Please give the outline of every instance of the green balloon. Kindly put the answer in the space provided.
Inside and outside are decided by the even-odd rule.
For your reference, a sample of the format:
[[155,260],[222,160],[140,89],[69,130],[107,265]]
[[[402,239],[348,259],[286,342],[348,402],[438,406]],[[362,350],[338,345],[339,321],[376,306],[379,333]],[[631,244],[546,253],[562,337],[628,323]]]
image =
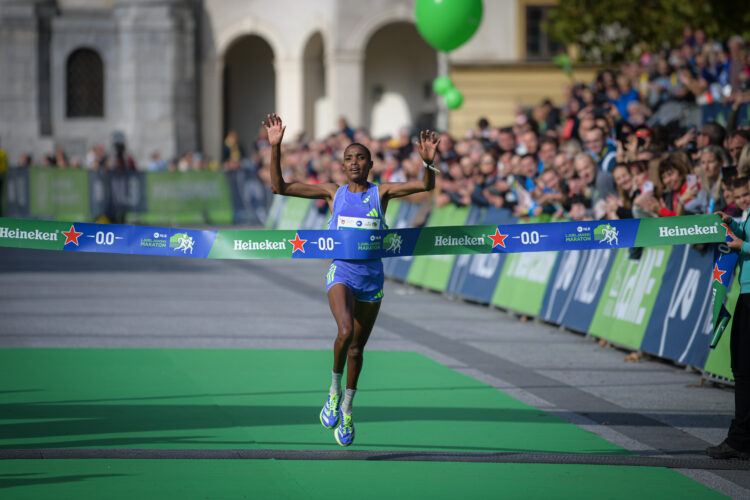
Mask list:
[[463,102],[463,96],[461,92],[454,88],[448,91],[445,95],[445,99],[447,107],[451,109],[456,109],[460,108]]
[[433,89],[437,94],[442,95],[446,94],[450,90],[453,88],[453,83],[449,77],[445,76],[439,76],[434,80],[433,85]]
[[432,46],[438,50],[448,52],[457,48],[470,39],[479,27],[483,11],[482,0],[417,0],[415,7],[416,26],[422,37]]

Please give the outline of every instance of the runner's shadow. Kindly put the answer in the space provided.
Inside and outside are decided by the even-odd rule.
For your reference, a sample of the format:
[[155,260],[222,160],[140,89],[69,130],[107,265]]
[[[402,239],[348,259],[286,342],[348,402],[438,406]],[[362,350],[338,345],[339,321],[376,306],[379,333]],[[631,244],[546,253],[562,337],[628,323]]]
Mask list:
[[34,486],[67,483],[77,482],[92,479],[118,477],[124,476],[124,474],[102,474],[80,475],[61,476],[51,477],[28,477],[31,476],[38,476],[42,473],[21,473],[19,474],[4,474],[0,475],[0,489],[5,489],[24,486]]

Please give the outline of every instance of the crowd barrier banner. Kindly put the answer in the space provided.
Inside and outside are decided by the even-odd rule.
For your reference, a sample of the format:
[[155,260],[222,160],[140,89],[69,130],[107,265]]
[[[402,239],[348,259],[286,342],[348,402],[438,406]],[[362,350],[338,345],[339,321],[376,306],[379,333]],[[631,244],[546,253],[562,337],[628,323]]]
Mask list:
[[227,172],[151,172],[67,169],[47,167],[10,168],[4,177],[2,197],[2,215],[8,217],[27,217],[43,219],[93,221],[105,216],[110,219],[155,225],[204,224],[238,224],[263,225],[266,221],[270,193],[262,184],[254,172],[247,170]]
[[[439,291],[445,291],[451,272],[460,244],[447,246],[444,252],[439,253],[428,250],[432,248],[436,248],[434,236],[444,236],[443,226],[461,226],[465,224],[471,210],[469,206],[461,207],[449,205],[442,210],[437,210],[432,212],[424,229],[424,237],[420,237],[417,248],[423,251],[414,252],[424,256],[415,258],[411,265],[406,281],[411,284]],[[485,243],[486,226],[481,226],[485,229],[470,229],[468,238],[475,238]],[[438,225],[437,234],[429,229]]]
[[90,218],[89,191],[89,185],[88,172],[81,170],[63,170],[41,167],[29,167],[30,204],[29,215],[33,217],[44,218],[55,218],[63,220],[85,220]]
[[[506,260],[492,297],[491,304],[535,316],[539,315],[546,288],[552,271],[557,261],[558,252],[537,252],[510,254]],[[530,242],[535,241],[543,241],[547,233],[541,224],[535,223],[538,219],[534,217],[520,225],[527,225],[531,229],[520,232],[520,237]],[[576,228],[578,233],[582,233],[584,229]]]
[[630,260],[627,250],[622,249],[618,251],[600,299],[589,330],[594,335],[636,349],[640,348],[661,282],[672,247],[652,247],[644,249],[640,260]]
[[[715,349],[710,350],[705,364],[702,368],[707,372],[728,379],[733,379],[733,375],[731,371],[730,346],[731,331],[733,319],[732,317],[725,333]],[[739,295],[740,287],[736,280],[733,280],[732,286],[726,298],[726,306],[730,314],[734,314],[734,308]]]
[[[507,255],[502,253],[493,253],[489,254],[460,254],[456,259],[447,290],[450,293],[482,303],[489,303],[498,280]],[[492,207],[483,212],[483,218],[480,222],[484,225],[498,225],[515,224],[517,220],[508,209],[499,209]]]
[[608,276],[609,276],[618,250],[603,250],[591,250],[562,252],[558,260],[558,264],[552,274],[545,292],[540,315],[543,319],[582,332],[588,332]]
[[245,224],[261,226],[265,224],[268,214],[268,198],[271,196],[270,192],[260,180],[255,172],[243,169],[239,170],[229,171],[225,173],[229,186],[233,207],[233,224]]
[[712,329],[713,290],[712,285],[713,280],[711,272],[705,272],[713,267],[714,260],[713,250],[709,247],[704,248],[702,253],[688,245],[673,248],[667,262],[641,346],[641,350],[693,366],[703,366],[708,355]]
[[145,178],[147,207],[146,212],[133,214],[129,221],[150,224],[216,224],[227,225],[232,224],[234,218],[228,180],[223,172],[173,172],[162,171],[148,173]]
[[2,213],[9,217],[24,218],[29,216],[30,208],[29,176],[28,169],[17,169],[13,168],[6,171],[3,183],[2,204]]

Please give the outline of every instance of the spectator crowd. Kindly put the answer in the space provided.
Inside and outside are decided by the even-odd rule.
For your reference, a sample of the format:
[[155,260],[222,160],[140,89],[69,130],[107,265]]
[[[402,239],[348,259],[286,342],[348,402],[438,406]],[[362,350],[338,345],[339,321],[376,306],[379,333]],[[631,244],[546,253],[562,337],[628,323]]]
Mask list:
[[[466,136],[458,139],[442,133],[436,163],[441,171],[435,193],[414,195],[414,202],[429,200],[437,206],[450,204],[506,208],[518,216],[542,216],[580,220],[684,215],[722,211],[739,217],[748,206],[741,197],[747,195],[750,166],[750,129],[736,126],[738,112],[750,99],[750,51],[741,37],[732,37],[724,44],[707,39],[703,31],[687,27],[681,44],[621,65],[617,70],[603,70],[591,84],[573,83],[566,88],[564,103],[558,108],[549,99],[530,109],[518,108],[513,123],[497,126],[482,118]],[[421,158],[413,146],[416,131],[404,127],[396,137],[373,138],[364,130],[351,128],[342,118],[337,132],[318,142],[301,136],[283,145],[284,175],[287,181],[345,183],[340,161],[344,149],[352,140],[364,144],[373,153],[372,181],[393,182],[420,178],[423,171]],[[261,127],[248,152],[231,130],[225,138],[220,162],[194,152],[166,161],[155,151],[144,170],[155,171],[226,170],[249,169],[256,171],[263,182],[269,185],[270,150]],[[109,154],[102,146],[93,147],[84,158],[68,158],[61,149],[41,160],[42,165],[99,169],[136,169],[135,163],[121,140]],[[685,109],[718,101],[731,108],[725,127],[715,122],[702,123],[699,127],[684,126]],[[28,154],[19,159],[19,167],[32,164]]]

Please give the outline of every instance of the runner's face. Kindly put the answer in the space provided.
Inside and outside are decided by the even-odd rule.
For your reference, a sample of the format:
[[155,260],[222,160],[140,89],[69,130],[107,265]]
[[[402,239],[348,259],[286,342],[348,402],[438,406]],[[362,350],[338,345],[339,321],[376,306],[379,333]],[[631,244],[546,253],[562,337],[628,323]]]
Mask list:
[[367,179],[369,171],[372,166],[372,161],[368,159],[368,154],[362,147],[354,145],[346,149],[344,155],[343,167],[348,179],[355,182],[360,182]]

